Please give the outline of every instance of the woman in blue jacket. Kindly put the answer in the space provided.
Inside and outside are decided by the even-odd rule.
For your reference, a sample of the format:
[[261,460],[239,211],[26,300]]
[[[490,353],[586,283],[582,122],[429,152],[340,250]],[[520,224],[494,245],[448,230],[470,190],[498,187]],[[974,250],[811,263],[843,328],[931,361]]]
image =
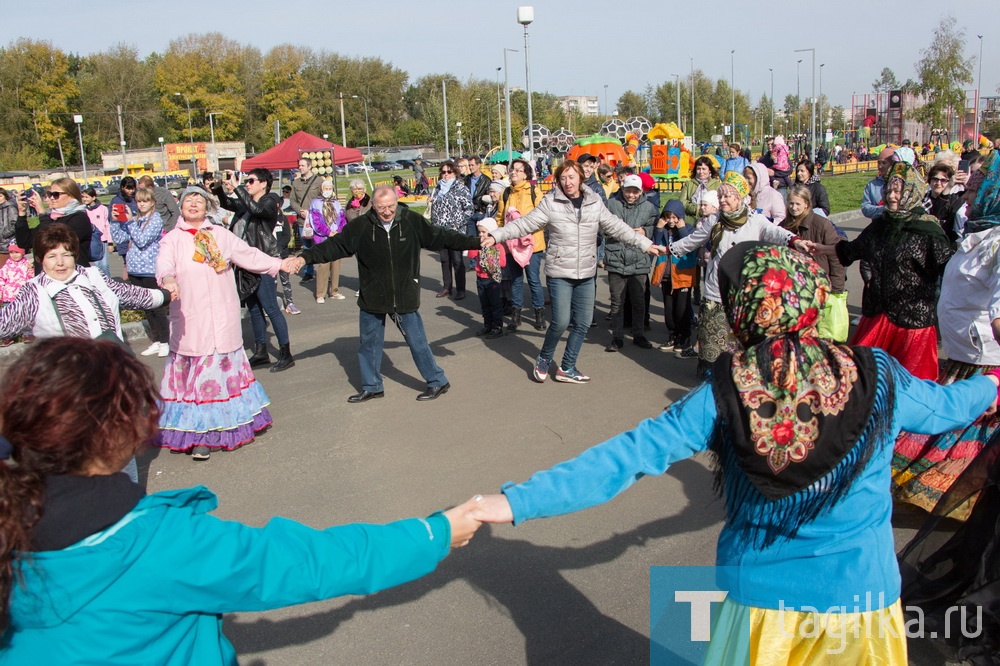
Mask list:
[[260,529],[212,516],[218,499],[204,487],[166,491],[147,496],[120,471],[139,446],[153,437],[158,424],[157,391],[149,369],[113,342],[63,337],[37,343],[8,370],[0,387],[0,460],[0,498],[4,510],[0,523],[0,664],[237,664],[235,649],[222,634],[223,613],[266,610],[349,594],[364,594],[401,584],[431,572],[451,548],[467,543],[480,523],[467,517],[476,500],[442,513],[381,525],[354,524],[318,530],[278,517]]
[[471,516],[489,522],[515,522],[568,513],[606,502],[645,475],[663,473],[672,463],[710,449],[718,462],[719,487],[725,499],[726,519],[717,547],[717,582],[728,594],[716,617],[704,663],[801,663],[795,659],[809,654],[815,664],[831,653],[830,663],[906,664],[906,637],[899,600],[900,580],[891,527],[890,463],[897,432],[940,433],[971,422],[997,401],[998,378],[982,375],[946,386],[916,379],[881,349],[847,346],[816,337],[816,321],[831,287],[818,265],[804,255],[787,248],[750,242],[736,245],[720,261],[720,292],[724,295],[727,318],[745,350],[720,357],[709,380],[656,417],[518,485],[506,484],[499,495],[489,496]]

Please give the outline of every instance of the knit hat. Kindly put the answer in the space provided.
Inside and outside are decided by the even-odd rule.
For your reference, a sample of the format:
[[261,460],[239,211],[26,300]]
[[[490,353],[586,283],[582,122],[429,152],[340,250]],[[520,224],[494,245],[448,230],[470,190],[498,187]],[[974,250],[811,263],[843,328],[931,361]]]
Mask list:
[[16,252],[22,254],[26,254],[26,251],[24,249],[17,245],[16,241],[12,241],[8,246],[7,250],[10,253]]
[[656,189],[656,184],[655,180],[652,175],[646,172],[643,172],[638,175],[641,180],[644,191],[650,191]]
[[498,180],[494,180],[490,182],[489,191],[503,191],[507,187],[502,181]]
[[750,189],[748,183],[744,177],[739,173],[735,171],[728,171],[723,180],[723,186],[727,185],[734,188],[742,199],[750,195]]
[[708,190],[702,194],[701,202],[709,205],[718,209],[720,205],[719,199],[718,192],[714,190]]
[[499,227],[498,223],[492,218],[487,217],[476,222],[477,228],[482,229],[487,233],[497,230]]
[[507,169],[506,165],[498,163],[491,166],[491,171],[495,170],[500,172],[503,178],[507,176]]
[[188,196],[197,195],[203,197],[206,201],[206,214],[209,215],[216,213],[218,210],[218,199],[212,194],[201,187],[197,186],[188,186],[180,196],[179,205],[183,206],[184,201]]
[[678,199],[669,199],[666,203],[661,214],[661,216],[666,213],[673,213],[678,219],[685,220],[685,212],[683,203]]

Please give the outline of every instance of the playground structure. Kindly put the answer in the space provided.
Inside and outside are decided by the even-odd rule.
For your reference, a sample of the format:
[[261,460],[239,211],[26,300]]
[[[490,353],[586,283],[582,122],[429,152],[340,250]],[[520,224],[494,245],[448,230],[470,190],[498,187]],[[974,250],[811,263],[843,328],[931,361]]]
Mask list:
[[959,109],[948,108],[945,127],[933,128],[912,118],[912,113],[925,104],[923,96],[898,90],[886,92],[852,95],[851,120],[851,130],[846,131],[848,147],[861,147],[870,148],[883,144],[901,145],[904,139],[910,139],[913,143],[922,144],[929,143],[945,145],[974,138],[976,113],[979,99],[977,90],[966,90],[964,107]]

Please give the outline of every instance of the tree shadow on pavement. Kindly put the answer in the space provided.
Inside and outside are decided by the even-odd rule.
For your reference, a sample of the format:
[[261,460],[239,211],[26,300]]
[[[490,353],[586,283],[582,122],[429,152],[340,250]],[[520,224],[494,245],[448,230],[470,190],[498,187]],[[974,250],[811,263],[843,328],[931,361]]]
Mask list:
[[[604,614],[583,593],[561,575],[560,571],[585,569],[615,560],[630,548],[643,546],[651,541],[700,530],[723,520],[723,509],[712,493],[713,474],[698,462],[681,461],[668,473],[682,482],[688,506],[675,515],[659,519],[605,540],[582,547],[555,547],[499,537],[496,533],[510,528],[483,525],[470,547],[453,552],[438,570],[417,581],[367,597],[354,599],[335,609],[311,615],[275,621],[264,618],[241,620],[226,617],[225,632],[241,654],[254,653],[323,639],[356,615],[416,602],[429,593],[462,579],[486,600],[491,612],[510,618],[525,637],[525,664],[649,663],[649,631],[639,632]],[[648,599],[636,599],[636,603],[648,603]]]

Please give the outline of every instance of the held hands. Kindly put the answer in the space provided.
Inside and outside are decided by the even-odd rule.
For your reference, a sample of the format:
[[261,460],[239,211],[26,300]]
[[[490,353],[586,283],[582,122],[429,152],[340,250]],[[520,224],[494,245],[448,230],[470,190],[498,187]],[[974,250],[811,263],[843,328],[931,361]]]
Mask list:
[[667,247],[659,245],[651,245],[645,252],[653,256],[657,256],[666,255],[669,251]]
[[305,260],[300,257],[288,257],[282,261],[280,270],[291,275],[297,274],[305,265]]
[[486,249],[496,244],[496,240],[492,236],[485,232],[480,233],[481,248]]
[[166,290],[170,295],[170,300],[171,302],[179,300],[180,297],[178,284],[175,278],[169,277],[162,280],[162,288]]
[[793,248],[800,252],[811,256],[824,253],[819,248],[832,247],[834,246],[823,246],[810,241],[800,239],[793,242]]
[[491,495],[477,496],[480,500],[474,510],[469,514],[471,518],[482,522],[493,523],[512,523],[514,517],[508,500],[504,494],[492,494]]
[[473,517],[473,513],[481,504],[484,498],[479,494],[464,503],[442,513],[448,520],[451,527],[451,548],[466,546],[483,522]]

